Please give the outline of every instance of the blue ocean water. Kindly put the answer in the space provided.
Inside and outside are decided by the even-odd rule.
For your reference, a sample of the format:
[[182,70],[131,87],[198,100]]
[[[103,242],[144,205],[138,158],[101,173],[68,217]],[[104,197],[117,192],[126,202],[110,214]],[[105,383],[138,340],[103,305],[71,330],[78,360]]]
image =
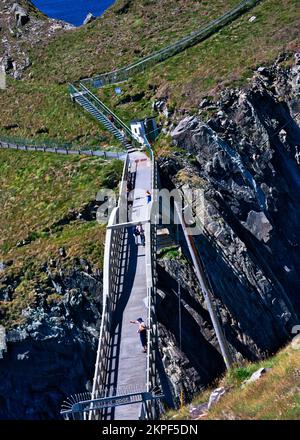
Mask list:
[[33,4],[49,17],[63,20],[77,26],[81,25],[89,12],[90,12],[95,16],[100,16],[107,8],[113,4],[115,0],[32,0]]

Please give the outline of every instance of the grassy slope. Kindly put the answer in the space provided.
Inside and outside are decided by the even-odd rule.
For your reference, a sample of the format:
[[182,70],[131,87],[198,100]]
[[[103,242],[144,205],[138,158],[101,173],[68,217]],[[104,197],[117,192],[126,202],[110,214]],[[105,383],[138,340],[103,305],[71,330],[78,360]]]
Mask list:
[[[226,387],[230,390],[208,414],[200,420],[300,420],[300,349],[296,350],[290,345],[276,355],[267,360],[257,363],[247,364],[242,367],[234,369],[223,378],[217,386],[222,386]],[[241,389],[242,382],[247,379],[257,370],[262,367],[271,368],[271,370],[257,382],[252,383]],[[177,412],[171,410],[166,416],[167,419],[171,419],[184,420],[189,419],[189,412],[190,406],[186,406]],[[208,401],[211,390],[207,390],[192,401],[192,406],[196,406],[200,404]]]
[[[67,96],[66,83],[120,66],[139,58],[192,31],[201,25],[218,16],[232,6],[237,4],[240,0],[216,0],[212,1],[201,0],[193,2],[171,0],[134,0],[130,2],[117,0],[116,4],[101,18],[87,26],[59,35],[46,46],[32,48],[30,56],[33,65],[27,70],[25,81],[20,82],[10,81],[8,90],[0,93],[0,100],[2,111],[0,125],[0,135],[33,136],[42,138],[47,137],[75,142],[106,144],[113,142],[95,121],[80,109],[73,106]],[[127,13],[119,13],[125,3],[130,3]],[[37,133],[40,129],[46,127],[50,133],[44,135]],[[18,127],[8,130],[4,128],[12,124]],[[100,138],[100,142],[95,142],[95,136]]]
[[[82,77],[87,77],[102,72],[106,72],[115,68],[121,67],[150,53],[186,35],[239,3],[239,0],[215,0],[211,1],[201,0],[190,2],[183,0],[117,0],[115,5],[108,10],[102,17],[89,25],[64,34],[52,41],[46,46],[32,53],[33,66],[31,70],[31,74],[35,80],[45,82],[59,82],[74,81]],[[122,12],[122,6],[128,3],[129,7],[126,13]]]
[[[258,6],[209,39],[162,63],[140,75],[131,79],[127,84],[122,84],[123,96],[116,97],[111,86],[99,91],[101,98],[116,109],[119,115],[128,121],[132,114],[144,116],[151,112],[150,101],[153,97],[153,89],[157,98],[166,98],[171,110],[175,108],[195,111],[201,99],[206,95],[215,96],[225,87],[246,84],[248,78],[252,76],[253,69],[262,64],[273,62],[282,51],[299,49],[300,39],[298,30],[300,25],[300,5],[298,0],[264,0]],[[144,92],[144,97],[137,102],[122,104],[121,100],[125,97],[134,96],[142,91]],[[250,24],[249,17],[256,15],[256,20]]]
[[[45,286],[46,276],[41,266],[52,257],[57,259],[59,247],[64,246],[68,255],[62,262],[63,267],[68,267],[76,257],[86,258],[94,267],[102,268],[103,247],[105,230],[94,221],[72,221],[63,226],[53,226],[73,210],[78,211],[95,198],[97,191],[102,187],[116,187],[121,176],[123,165],[120,161],[105,162],[99,159],[58,156],[51,154],[29,153],[10,151],[0,151],[0,192],[1,200],[0,223],[0,261],[11,262],[1,275],[2,283],[8,277],[12,279],[20,276],[21,280],[11,302],[0,301],[1,322],[7,326],[11,326],[19,322],[21,310],[34,300],[34,292],[37,286],[43,290]],[[32,242],[19,248],[16,243],[30,237]]]
[[[47,46],[32,50],[31,57],[33,65],[28,71],[26,79],[21,82],[12,81],[6,92],[0,92],[2,111],[0,127],[0,134],[47,137],[81,143],[105,145],[115,143],[96,121],[69,101],[65,83],[123,65],[173,41],[214,18],[238,2],[230,0],[199,1],[195,2],[158,0],[139,2],[132,0],[126,13],[118,13],[121,5],[128,2],[119,0],[104,16],[89,25],[58,36]],[[151,114],[151,102],[156,98],[167,97],[170,108],[193,110],[204,95],[216,95],[224,86],[244,84],[256,65],[271,62],[282,50],[299,48],[300,40],[298,31],[300,23],[299,0],[263,0],[261,4],[214,36],[136,77],[127,83],[122,84],[123,94],[116,98],[113,87],[100,91],[100,95],[108,103],[115,107],[118,113],[128,122],[134,118]],[[119,104],[124,97],[130,98],[142,92],[144,97],[128,104]],[[37,134],[38,129],[47,127],[49,134]],[[7,130],[3,127],[17,123],[17,128]],[[253,14],[258,18],[252,24],[248,20]]]

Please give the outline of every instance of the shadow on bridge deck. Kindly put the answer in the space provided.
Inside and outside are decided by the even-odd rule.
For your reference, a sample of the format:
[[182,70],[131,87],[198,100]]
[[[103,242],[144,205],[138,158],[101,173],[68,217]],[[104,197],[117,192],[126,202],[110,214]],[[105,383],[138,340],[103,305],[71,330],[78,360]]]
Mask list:
[[[114,333],[110,350],[110,366],[107,387],[109,394],[113,394],[137,392],[146,390],[146,354],[143,352],[136,326],[130,324],[130,320],[135,320],[140,317],[146,320],[147,314],[147,296],[145,246],[134,244],[133,227],[127,229],[123,250],[122,274],[120,278],[119,297],[116,309],[114,313]],[[130,168],[135,170],[135,183],[132,210],[129,214],[129,221],[146,220],[148,213],[146,191],[151,189],[151,163],[145,154],[137,152],[130,154]],[[105,418],[119,420],[136,420],[139,416],[141,405],[140,403],[108,409]]]

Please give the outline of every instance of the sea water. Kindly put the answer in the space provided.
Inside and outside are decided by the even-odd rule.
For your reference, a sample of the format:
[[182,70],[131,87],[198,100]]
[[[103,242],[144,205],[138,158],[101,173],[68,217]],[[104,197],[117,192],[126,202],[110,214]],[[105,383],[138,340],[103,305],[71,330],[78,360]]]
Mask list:
[[51,18],[60,19],[70,23],[76,26],[80,26],[83,22],[88,13],[91,12],[95,16],[99,16],[110,6],[116,1],[114,0],[32,0],[32,3],[45,14]]

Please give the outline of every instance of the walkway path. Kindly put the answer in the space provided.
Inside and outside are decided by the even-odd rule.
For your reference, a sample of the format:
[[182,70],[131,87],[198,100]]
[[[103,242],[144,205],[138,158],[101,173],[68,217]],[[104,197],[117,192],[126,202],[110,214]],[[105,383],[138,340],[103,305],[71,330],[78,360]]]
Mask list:
[[[111,367],[108,388],[118,390],[117,394],[146,391],[146,370],[147,356],[143,352],[137,331],[138,326],[130,324],[130,320],[136,320],[141,316],[146,322],[147,316],[147,295],[146,272],[145,247],[140,244],[136,247],[133,234],[133,228],[130,228],[127,233],[124,251],[123,273],[123,288],[114,317],[115,329],[111,353]],[[130,169],[136,172],[132,210],[129,214],[129,221],[142,221],[147,219],[148,209],[146,198],[146,191],[151,189],[151,162],[145,154],[140,152],[130,153]],[[107,419],[124,420],[138,420],[141,407],[141,403],[116,407],[107,414]]]
[[99,150],[92,150],[77,149],[57,147],[58,148],[50,147],[36,146],[18,145],[11,143],[5,142],[0,140],[0,149],[10,149],[22,151],[52,153],[68,155],[77,155],[101,157],[105,159],[115,159],[126,160],[127,153],[122,151],[118,152]]

